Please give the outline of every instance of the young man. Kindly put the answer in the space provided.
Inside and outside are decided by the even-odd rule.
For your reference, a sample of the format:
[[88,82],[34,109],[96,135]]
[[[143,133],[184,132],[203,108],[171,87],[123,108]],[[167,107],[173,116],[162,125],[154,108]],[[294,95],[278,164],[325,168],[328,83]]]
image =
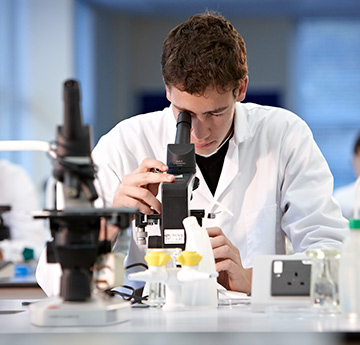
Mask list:
[[[200,185],[193,193],[191,208],[207,208],[213,201],[217,201],[232,211],[233,217],[216,206],[210,211],[218,212],[208,231],[211,238],[220,282],[228,289],[249,292],[251,288],[251,269],[254,257],[259,254],[285,254],[285,234],[289,237],[296,252],[302,252],[308,249],[321,247],[338,248],[342,241],[347,224],[332,196],[333,180],[327,164],[315,143],[309,129],[303,121],[288,111],[276,108],[240,103],[245,98],[248,82],[245,42],[228,21],[221,16],[210,14],[200,14],[193,17],[170,32],[164,43],[161,63],[167,98],[172,103],[170,107],[161,111],[134,117],[122,122],[100,140],[93,153],[94,162],[99,166],[99,177],[107,204],[116,207],[135,207],[145,214],[162,211],[157,196],[159,183],[171,183],[175,177],[165,174],[153,173],[154,168],[166,173],[166,144],[174,142],[177,116],[182,111],[190,112],[192,119],[191,142],[195,145]],[[132,255],[138,248],[132,243],[129,259],[138,260],[142,255]]]
[[[192,115],[191,141],[195,146],[197,165],[196,174],[201,183],[193,194],[189,209],[208,209],[216,214],[216,218],[208,221],[208,229],[219,274],[218,281],[226,288],[237,291],[250,292],[253,260],[257,254],[285,254],[285,235],[291,240],[295,252],[303,252],[311,248],[340,248],[347,224],[338,205],[332,198],[333,179],[326,162],[315,143],[307,125],[293,113],[282,109],[241,103],[245,97],[248,83],[246,51],[244,41],[228,21],[221,16],[207,13],[194,16],[171,31],[164,43],[161,62],[167,97],[172,105],[162,111],[137,116],[124,120],[101,139],[93,151],[93,159],[98,168],[99,186],[98,190],[107,206],[120,207],[134,207],[144,214],[151,214],[155,211],[161,212],[161,203],[157,195],[160,183],[172,183],[175,177],[167,173],[166,158],[167,144],[174,142],[176,131],[176,120],[179,113],[185,111]],[[132,238],[126,263],[144,262],[144,246],[138,246]],[[159,234],[159,228],[149,229],[149,235]],[[224,208],[230,210],[233,215],[224,212]],[[157,169],[164,173],[154,173]]]

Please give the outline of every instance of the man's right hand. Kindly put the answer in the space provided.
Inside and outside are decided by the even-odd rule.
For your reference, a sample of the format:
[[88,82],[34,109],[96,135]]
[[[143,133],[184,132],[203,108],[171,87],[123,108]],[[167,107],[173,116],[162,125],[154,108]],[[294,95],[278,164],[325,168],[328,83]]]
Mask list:
[[161,212],[161,203],[156,197],[160,183],[172,183],[175,179],[174,175],[166,174],[168,166],[158,160],[146,158],[133,173],[123,176],[122,182],[116,192],[113,201],[113,207],[128,207],[137,209],[144,214],[153,214],[154,210],[160,214]]

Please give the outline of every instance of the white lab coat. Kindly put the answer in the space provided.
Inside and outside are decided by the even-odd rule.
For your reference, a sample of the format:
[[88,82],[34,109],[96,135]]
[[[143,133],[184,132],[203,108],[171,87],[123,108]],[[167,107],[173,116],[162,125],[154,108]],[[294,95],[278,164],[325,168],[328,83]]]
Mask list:
[[[216,218],[207,222],[207,226],[219,226],[225,234],[240,251],[242,262],[245,268],[252,267],[254,258],[257,254],[285,254],[285,234],[290,238],[295,252],[302,252],[312,248],[339,248],[346,233],[347,221],[342,217],[340,207],[332,197],[333,187],[333,178],[326,162],[315,142],[308,126],[296,115],[286,110],[247,103],[236,103],[235,132],[230,141],[219,182],[214,197],[210,192],[199,168],[195,171],[201,185],[194,191],[190,209],[205,209],[216,214]],[[121,122],[100,139],[93,152],[94,162],[98,165],[99,191],[103,197],[107,206],[111,206],[114,194],[123,176],[134,171],[145,158],[154,158],[166,163],[167,144],[175,142],[176,124],[171,108],[166,108],[162,111],[132,117]],[[133,238],[131,242],[127,263],[143,262],[144,248],[136,245]],[[148,235],[159,234],[158,227],[147,227]],[[224,211],[225,207],[232,212],[233,216]]]
[[32,213],[41,210],[38,200],[37,193],[33,182],[23,168],[4,160],[0,160],[0,205],[6,205],[11,206],[11,210],[3,214],[4,223],[10,230],[11,239],[0,241],[0,248],[3,253],[4,259],[19,262],[23,261],[23,257],[22,253],[25,248],[30,248],[34,250],[34,257],[37,261],[49,237],[49,232],[46,228],[43,220],[34,220]]

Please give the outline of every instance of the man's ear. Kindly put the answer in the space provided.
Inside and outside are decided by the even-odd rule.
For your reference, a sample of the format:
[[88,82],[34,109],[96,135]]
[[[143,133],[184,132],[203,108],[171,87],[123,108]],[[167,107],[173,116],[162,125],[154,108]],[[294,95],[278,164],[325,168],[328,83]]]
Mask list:
[[165,86],[166,92],[166,96],[167,100],[171,103],[171,96],[170,89],[166,84]]
[[237,91],[236,92],[235,97],[236,95],[236,101],[239,102],[243,101],[245,98],[247,89],[248,81],[249,79],[247,75],[240,85]]

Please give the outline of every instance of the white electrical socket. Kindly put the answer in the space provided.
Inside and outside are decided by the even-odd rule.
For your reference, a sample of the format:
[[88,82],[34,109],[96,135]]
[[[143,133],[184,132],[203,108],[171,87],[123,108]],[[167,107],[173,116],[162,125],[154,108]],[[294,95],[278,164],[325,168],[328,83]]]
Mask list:
[[[253,312],[264,312],[271,308],[275,307],[279,308],[284,307],[307,307],[311,306],[311,300],[309,294],[310,280],[311,260],[305,255],[296,254],[294,255],[260,255],[255,258],[254,262],[252,279],[251,308]],[[275,281],[276,275],[278,275],[279,281]]]

